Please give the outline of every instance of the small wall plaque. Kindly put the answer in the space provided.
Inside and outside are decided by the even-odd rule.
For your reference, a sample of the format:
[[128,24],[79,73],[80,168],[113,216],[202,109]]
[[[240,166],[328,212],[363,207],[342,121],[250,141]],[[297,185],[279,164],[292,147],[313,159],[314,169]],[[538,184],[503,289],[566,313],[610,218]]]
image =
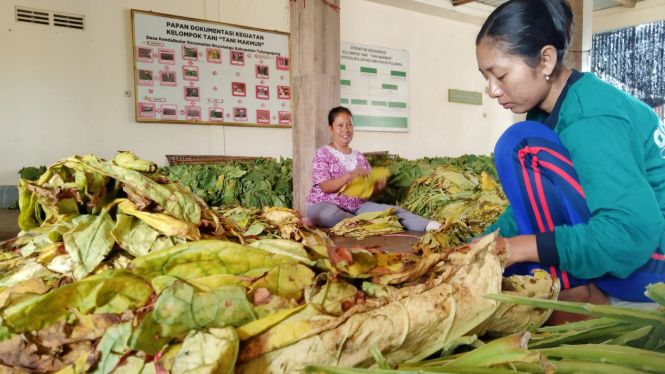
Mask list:
[[449,102],[463,103],[468,104],[478,105],[482,105],[482,93],[478,92],[466,91],[451,89],[449,89]]

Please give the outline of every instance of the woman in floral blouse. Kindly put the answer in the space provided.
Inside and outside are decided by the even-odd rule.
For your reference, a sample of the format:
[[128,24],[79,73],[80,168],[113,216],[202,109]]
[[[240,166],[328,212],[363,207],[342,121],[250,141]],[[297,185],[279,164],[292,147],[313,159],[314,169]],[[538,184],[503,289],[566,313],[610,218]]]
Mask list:
[[[328,115],[329,131],[333,138],[333,142],[317,150],[312,163],[313,186],[307,199],[307,216],[314,225],[328,228],[333,226],[344,219],[349,218],[361,213],[382,211],[388,208],[395,208],[395,214],[399,217],[401,224],[409,231],[425,231],[440,228],[440,223],[426,219],[395,206],[374,203],[358,197],[350,197],[336,194],[342,187],[356,177],[368,175],[371,167],[362,153],[349,147],[354,131],[351,111],[343,107],[338,107],[331,110]],[[383,180],[375,185],[374,193],[380,192],[385,186],[387,181]]]

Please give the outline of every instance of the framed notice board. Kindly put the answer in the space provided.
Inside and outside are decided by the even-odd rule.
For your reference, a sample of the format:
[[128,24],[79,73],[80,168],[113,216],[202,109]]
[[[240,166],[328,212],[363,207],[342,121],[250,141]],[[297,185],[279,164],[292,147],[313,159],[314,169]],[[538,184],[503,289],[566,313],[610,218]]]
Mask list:
[[409,132],[409,52],[387,48],[341,41],[341,83],[341,104],[350,108],[353,114],[354,128],[360,131],[384,131]]
[[132,10],[132,24],[136,117],[136,122],[155,122],[291,128],[291,96],[289,34],[151,12]]

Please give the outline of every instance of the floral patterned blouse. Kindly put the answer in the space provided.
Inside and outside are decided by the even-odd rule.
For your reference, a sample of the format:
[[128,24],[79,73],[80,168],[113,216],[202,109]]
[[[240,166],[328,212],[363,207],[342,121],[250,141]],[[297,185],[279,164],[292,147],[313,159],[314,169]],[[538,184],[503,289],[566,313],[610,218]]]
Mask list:
[[320,202],[329,202],[334,204],[347,211],[355,211],[367,201],[358,197],[349,197],[345,195],[337,196],[337,192],[331,193],[325,193],[317,186],[321,182],[339,177],[358,168],[372,169],[369,163],[362,153],[355,150],[350,154],[344,154],[327,145],[316,151],[313,160],[312,167],[313,186],[306,200],[307,207]]

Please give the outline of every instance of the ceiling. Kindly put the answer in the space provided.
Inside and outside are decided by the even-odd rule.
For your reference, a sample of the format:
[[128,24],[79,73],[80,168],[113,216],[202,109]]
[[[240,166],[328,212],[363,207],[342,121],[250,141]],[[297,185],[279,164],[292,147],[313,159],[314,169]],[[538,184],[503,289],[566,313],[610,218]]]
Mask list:
[[[622,6],[619,2],[612,0],[593,0],[593,7],[594,11],[613,7]],[[508,1],[509,0],[476,0],[477,2],[488,5],[496,7]],[[644,0],[634,0],[635,2],[639,2]]]

